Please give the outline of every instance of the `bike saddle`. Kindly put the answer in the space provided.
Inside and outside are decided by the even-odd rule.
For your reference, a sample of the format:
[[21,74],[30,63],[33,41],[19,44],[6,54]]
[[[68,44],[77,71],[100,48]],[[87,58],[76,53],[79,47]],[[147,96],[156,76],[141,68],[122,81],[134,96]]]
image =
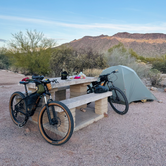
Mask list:
[[28,84],[30,82],[28,81],[21,81],[18,83],[23,84]]
[[32,75],[32,79],[43,80],[44,76],[42,75],[43,76],[37,75],[38,76]]

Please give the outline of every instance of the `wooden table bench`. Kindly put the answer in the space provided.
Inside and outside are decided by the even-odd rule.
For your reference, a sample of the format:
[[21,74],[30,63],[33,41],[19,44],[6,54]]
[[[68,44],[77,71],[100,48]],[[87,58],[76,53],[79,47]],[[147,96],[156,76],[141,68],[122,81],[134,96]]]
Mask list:
[[[107,98],[112,95],[112,92],[108,92],[97,94],[95,93],[87,94],[64,100],[60,101],[63,103],[69,108],[73,116],[74,122],[74,127],[75,125],[74,131],[78,130],[104,117],[104,113],[107,114],[108,108],[108,102]],[[79,122],[78,124],[80,125],[76,125],[76,121],[79,121],[79,116],[77,116],[75,115],[81,111],[79,110],[76,111],[76,108],[80,106],[91,102],[95,102],[95,110],[94,114],[96,114],[100,116],[95,116],[95,119],[92,115],[92,119],[91,117],[88,118],[91,118],[87,120],[87,122],[85,121],[81,123]],[[88,111],[87,111],[81,115],[83,116],[83,114],[88,114]],[[81,117],[80,117],[81,119],[83,118]]]

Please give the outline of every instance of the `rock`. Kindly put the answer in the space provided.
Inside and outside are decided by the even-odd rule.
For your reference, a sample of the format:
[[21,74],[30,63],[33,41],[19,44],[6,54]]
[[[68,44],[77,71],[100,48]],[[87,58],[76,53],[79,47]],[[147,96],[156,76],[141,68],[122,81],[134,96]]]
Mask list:
[[150,90],[155,91],[157,91],[157,88],[155,87],[151,87]]
[[86,110],[82,108],[79,109],[83,112],[86,112]]
[[161,82],[160,80],[159,85],[165,87],[166,85],[166,74],[161,74]]
[[104,117],[108,117],[108,114],[106,113],[104,113]]
[[26,128],[25,131],[26,134],[30,133],[30,129],[28,128]]
[[163,101],[162,100],[158,100],[158,103],[163,103]]

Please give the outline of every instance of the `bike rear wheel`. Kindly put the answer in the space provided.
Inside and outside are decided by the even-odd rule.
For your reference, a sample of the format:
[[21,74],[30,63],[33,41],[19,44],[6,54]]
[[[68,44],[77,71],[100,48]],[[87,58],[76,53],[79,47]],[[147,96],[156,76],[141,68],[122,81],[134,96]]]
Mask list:
[[38,123],[40,132],[44,139],[51,144],[56,145],[61,145],[65,143],[69,140],[72,135],[74,128],[73,116],[67,106],[60,102],[56,101],[53,101],[48,104],[48,108],[51,119],[51,124],[50,124],[48,116],[48,114],[46,106],[44,106],[41,110],[39,114]]
[[112,96],[108,97],[108,100],[111,106],[115,112],[121,115],[123,115],[127,113],[129,108],[128,100],[127,99],[125,95],[119,88],[115,87],[111,87],[110,90],[111,92],[112,90]]
[[26,104],[25,99],[24,101],[25,95],[23,93],[19,92],[15,92],[11,95],[9,103],[9,109],[11,118],[15,124],[19,126],[20,127],[24,126],[26,123],[28,119],[27,115],[26,114]]

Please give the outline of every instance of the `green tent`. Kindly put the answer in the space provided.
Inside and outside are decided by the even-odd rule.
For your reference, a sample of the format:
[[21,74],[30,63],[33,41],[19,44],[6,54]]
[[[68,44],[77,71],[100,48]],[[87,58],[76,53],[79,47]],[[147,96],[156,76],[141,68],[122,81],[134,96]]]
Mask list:
[[114,81],[114,86],[115,86],[122,90],[125,94],[127,98],[129,103],[130,103],[133,101],[137,101],[145,99],[148,100],[157,100],[155,96],[149,91],[138,76],[134,70],[126,66],[119,65],[117,66],[113,66],[106,69],[100,75],[110,73],[115,70],[118,69],[118,73],[115,74],[117,75],[111,74],[109,77],[110,80]]

